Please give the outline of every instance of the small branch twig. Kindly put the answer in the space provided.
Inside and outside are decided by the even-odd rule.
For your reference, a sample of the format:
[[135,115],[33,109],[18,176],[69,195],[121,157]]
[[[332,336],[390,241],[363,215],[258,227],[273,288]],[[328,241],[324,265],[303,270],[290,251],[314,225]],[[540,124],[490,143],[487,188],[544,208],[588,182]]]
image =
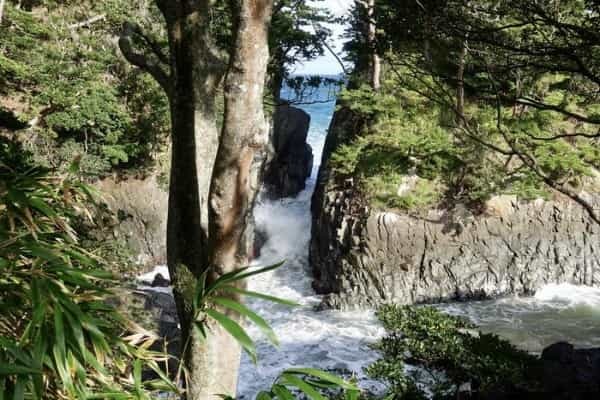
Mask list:
[[[70,25],[68,27],[69,29],[74,30],[79,29],[77,28],[85,27],[97,22],[102,21],[106,18],[106,14],[101,14],[96,16],[95,16],[88,19],[84,21]],[[5,0],[0,0],[0,6],[4,1]],[[0,12],[0,17],[1,15],[1,10]]]

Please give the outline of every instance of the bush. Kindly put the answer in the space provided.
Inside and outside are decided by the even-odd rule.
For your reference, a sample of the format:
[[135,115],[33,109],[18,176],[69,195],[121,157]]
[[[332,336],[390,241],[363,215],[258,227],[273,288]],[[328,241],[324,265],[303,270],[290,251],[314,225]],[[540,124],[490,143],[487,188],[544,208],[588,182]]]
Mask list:
[[381,308],[377,314],[389,334],[376,345],[382,354],[382,358],[369,367],[368,371],[373,377],[386,381],[390,386],[390,394],[399,398],[405,395],[417,396],[425,396],[425,392],[419,388],[417,379],[406,372],[405,365],[409,364],[421,368],[429,378],[433,378],[433,390],[436,398],[452,398],[460,385],[469,382],[474,390],[483,393],[495,390],[511,390],[521,387],[534,387],[537,383],[537,358],[516,348],[508,342],[493,334],[479,332],[474,325],[462,318],[445,314],[432,307],[423,307],[388,305]]
[[[109,303],[110,287],[115,285],[112,275],[105,271],[103,261],[79,245],[78,233],[73,227],[76,219],[89,215],[91,192],[86,186],[70,177],[56,176],[46,169],[29,164],[21,149],[12,143],[0,141],[0,252],[0,397],[21,399],[103,398],[145,399],[156,390],[177,391],[160,370],[158,363],[165,356],[146,350],[157,337],[124,318]],[[143,382],[141,373],[145,367],[154,370],[162,379]]]

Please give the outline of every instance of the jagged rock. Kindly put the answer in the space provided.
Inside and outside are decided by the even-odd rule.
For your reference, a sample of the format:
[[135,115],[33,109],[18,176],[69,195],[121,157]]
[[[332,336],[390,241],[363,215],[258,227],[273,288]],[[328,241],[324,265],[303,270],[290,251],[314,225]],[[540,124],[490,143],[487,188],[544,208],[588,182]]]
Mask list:
[[310,116],[304,111],[298,108],[287,105],[278,107],[274,115],[272,144],[273,148],[273,156],[266,168],[263,177],[267,192],[272,197],[277,198],[294,196],[304,189],[306,180],[311,174],[313,163],[313,155],[311,146],[306,142],[310,124]]
[[266,244],[269,238],[267,232],[261,229],[255,229],[254,234],[253,257],[253,259],[260,257],[263,246]]
[[[390,302],[408,304],[460,299],[479,299],[511,294],[531,294],[547,283],[564,283],[594,285],[600,284],[600,228],[580,206],[568,200],[520,202],[512,196],[500,196],[491,200],[485,213],[476,215],[460,205],[451,210],[434,210],[422,217],[415,217],[399,212],[370,210],[352,180],[341,180],[328,166],[328,158],[335,147],[352,136],[347,131],[357,124],[346,109],[337,112],[331,127],[312,205],[313,218],[310,260],[314,273],[314,288],[318,293],[327,295],[322,306],[340,308],[371,307]],[[593,201],[595,207],[600,206],[600,197]]]

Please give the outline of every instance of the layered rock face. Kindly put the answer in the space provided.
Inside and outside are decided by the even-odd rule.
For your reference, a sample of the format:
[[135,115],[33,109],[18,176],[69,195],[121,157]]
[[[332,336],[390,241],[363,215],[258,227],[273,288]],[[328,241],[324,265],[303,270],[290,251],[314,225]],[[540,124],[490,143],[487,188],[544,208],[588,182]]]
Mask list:
[[[404,213],[371,210],[361,199],[351,180],[340,182],[324,162],[313,201],[313,226],[310,256],[315,278],[314,286],[318,293],[325,294],[324,306],[337,308],[372,307],[385,302],[408,304],[458,299],[487,298],[510,294],[529,294],[548,283],[565,283],[595,285],[600,283],[600,227],[592,221],[582,208],[568,200],[521,202],[510,196],[500,196],[489,201],[484,214],[474,215],[462,206],[451,210],[433,210],[425,217],[413,217]],[[346,123],[336,125],[336,119],[329,134],[335,136]]]
[[273,126],[273,155],[264,172],[264,183],[270,196],[276,198],[294,196],[304,189],[306,180],[311,174],[313,163],[313,155],[311,146],[306,142],[310,124],[310,117],[305,111],[288,105],[278,106],[274,115]]
[[154,175],[144,179],[130,179],[118,181],[111,179],[100,180],[96,185],[113,218],[109,221],[104,221],[103,228],[98,231],[103,234],[110,233],[114,238],[124,240],[127,246],[138,257],[134,261],[142,266],[150,266],[166,263],[166,228],[168,204],[168,192],[161,188]]

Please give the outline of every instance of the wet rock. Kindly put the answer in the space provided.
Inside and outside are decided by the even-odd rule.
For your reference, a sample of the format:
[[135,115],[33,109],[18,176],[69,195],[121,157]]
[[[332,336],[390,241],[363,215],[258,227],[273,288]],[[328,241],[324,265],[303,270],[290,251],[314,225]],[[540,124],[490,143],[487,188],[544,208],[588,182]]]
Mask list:
[[273,148],[273,157],[265,169],[263,178],[268,195],[273,198],[278,198],[294,196],[304,189],[306,185],[306,180],[311,174],[313,163],[313,155],[311,146],[307,142],[307,137],[310,125],[310,116],[304,111],[298,108],[287,105],[278,107],[274,115],[272,144]]
[[[322,306],[346,309],[373,307],[383,303],[415,304],[456,299],[462,300],[490,298],[512,294],[531,294],[548,283],[565,283],[587,285],[600,285],[600,253],[596,250],[600,239],[600,228],[580,206],[568,200],[520,202],[512,196],[499,196],[491,200],[484,211],[475,213],[461,205],[449,210],[431,210],[428,215],[417,217],[390,210],[377,211],[371,210],[353,181],[339,177],[328,166],[328,157],[339,144],[351,139],[350,131],[357,123],[350,112],[343,109],[335,114],[326,143],[323,165],[320,170],[312,205],[313,218],[310,257],[316,292],[327,295]],[[593,207],[600,207],[600,197],[593,199]]]
[[575,349],[573,345],[564,342],[560,342],[547,347],[542,353],[541,359],[543,363],[543,382],[545,390],[554,393],[583,393],[600,395],[600,348],[582,349]]
[[158,273],[155,277],[151,284],[152,287],[168,287],[170,284],[170,280],[165,278],[162,274]]
[[267,242],[269,238],[267,233],[263,230],[259,229],[255,229],[254,235],[253,252],[253,259],[260,257],[262,248]]

